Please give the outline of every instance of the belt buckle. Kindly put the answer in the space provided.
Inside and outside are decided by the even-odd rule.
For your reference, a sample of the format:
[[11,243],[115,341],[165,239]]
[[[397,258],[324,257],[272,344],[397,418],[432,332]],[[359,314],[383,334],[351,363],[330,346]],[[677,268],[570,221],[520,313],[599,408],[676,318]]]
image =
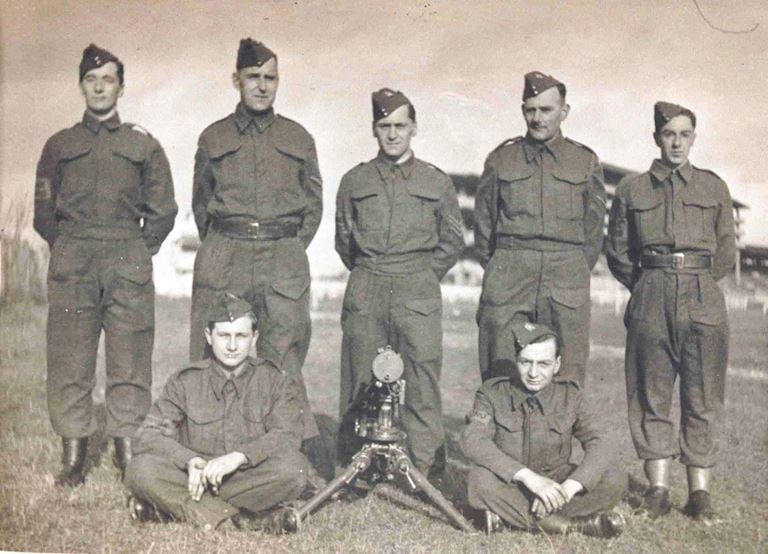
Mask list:
[[672,269],[683,269],[685,262],[685,254],[680,252],[672,253]]
[[258,238],[259,234],[259,229],[260,225],[258,221],[254,222],[250,222],[248,223],[248,227],[250,232],[249,234],[254,238]]

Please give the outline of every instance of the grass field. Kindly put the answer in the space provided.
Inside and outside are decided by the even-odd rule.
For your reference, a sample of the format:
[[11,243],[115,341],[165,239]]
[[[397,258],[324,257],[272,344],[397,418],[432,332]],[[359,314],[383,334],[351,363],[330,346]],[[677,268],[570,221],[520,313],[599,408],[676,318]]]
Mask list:
[[[129,519],[123,491],[106,451],[90,473],[86,486],[73,490],[56,489],[51,476],[59,466],[60,442],[50,429],[45,408],[44,306],[10,302],[0,309],[0,549],[69,552],[372,552],[585,552],[590,551],[649,552],[768,552],[768,348],[765,317],[758,311],[733,312],[731,365],[735,368],[727,387],[727,420],[723,435],[721,463],[715,471],[714,498],[725,523],[709,528],[697,525],[679,513],[686,498],[684,469],[676,463],[673,470],[672,515],[655,523],[631,514],[631,506],[623,502],[618,509],[628,516],[629,526],[623,537],[610,541],[573,536],[555,538],[509,531],[489,537],[465,535],[430,515],[425,508],[407,509],[384,498],[370,497],[351,503],[328,504],[311,517],[298,535],[277,537],[233,531],[208,534],[182,524],[136,524]],[[471,305],[447,307],[444,328],[445,359],[442,380],[445,422],[449,433],[450,481],[460,503],[466,463],[457,448],[456,439],[479,382],[476,360],[476,332]],[[593,310],[593,345],[588,387],[592,399],[609,425],[620,449],[622,464],[637,481],[642,475],[627,433],[622,354],[624,335],[622,323],[609,310]],[[314,320],[312,345],[304,372],[313,406],[323,428],[332,429],[336,421],[340,335],[337,306],[326,305]],[[161,388],[167,376],[186,359],[189,301],[158,299],[155,362],[155,393]]]

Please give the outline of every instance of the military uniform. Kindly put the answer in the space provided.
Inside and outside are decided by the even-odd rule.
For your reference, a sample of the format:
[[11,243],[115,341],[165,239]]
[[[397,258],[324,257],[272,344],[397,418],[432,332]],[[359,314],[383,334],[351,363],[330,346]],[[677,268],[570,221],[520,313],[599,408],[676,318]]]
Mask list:
[[451,178],[433,166],[413,157],[400,164],[390,162],[381,152],[377,158],[353,168],[342,178],[337,197],[336,226],[336,250],[351,273],[343,302],[340,410],[342,423],[340,456],[348,459],[355,442],[351,440],[354,415],[353,406],[361,387],[370,381],[371,367],[378,348],[390,345],[404,357],[404,375],[407,385],[402,419],[417,468],[424,473],[434,464],[433,473],[440,473],[445,463],[444,438],[439,381],[442,357],[442,305],[439,281],[454,264],[464,245],[458,202]]
[[[477,509],[491,510],[515,528],[528,529],[536,528],[535,517],[531,510],[533,495],[526,487],[512,480],[521,469],[527,468],[560,483],[568,478],[583,484],[584,492],[576,496],[557,513],[567,517],[585,516],[610,509],[618,503],[626,485],[626,479],[617,468],[615,453],[608,442],[605,430],[585,400],[578,385],[571,381],[558,378],[537,394],[531,394],[509,377],[498,377],[487,380],[476,393],[474,405],[461,439],[462,448],[465,454],[476,466],[471,469],[468,478],[468,498],[470,505]],[[584,449],[584,459],[577,465],[570,463],[572,438],[578,439]]]
[[[126,472],[126,485],[137,497],[150,502],[163,512],[179,520],[189,521],[205,527],[215,527],[242,509],[257,513],[298,496],[306,482],[307,461],[299,451],[300,435],[300,395],[296,382],[268,361],[249,357],[242,372],[234,378],[228,378],[212,359],[192,364],[171,376],[136,435],[135,455]],[[206,493],[198,503],[191,499],[188,490],[187,462],[195,457],[210,459],[233,452],[241,452],[247,457],[248,463],[224,479],[217,497]]]
[[[607,252],[609,266],[614,276],[633,293],[624,318],[628,329],[625,359],[630,431],[639,456],[646,460],[669,458],[681,453],[681,461],[687,465],[709,468],[714,464],[716,449],[714,434],[722,410],[728,351],[728,323],[724,297],[716,283],[732,269],[735,257],[735,233],[731,198],[726,184],[713,173],[693,167],[688,161],[675,171],[656,159],[647,173],[626,177],[619,185],[612,205]],[[680,388],[682,415],[678,449],[670,413],[675,380],[678,373],[681,379]]]
[[549,324],[559,333],[563,343],[563,364],[568,376],[583,385],[589,348],[590,298],[589,294],[590,274],[602,249],[605,194],[602,169],[595,153],[587,147],[564,137],[559,133],[549,142],[540,144],[527,137],[518,137],[504,142],[488,156],[478,188],[475,206],[475,245],[485,272],[477,319],[479,327],[479,362],[483,380],[503,371],[503,361],[515,359],[508,340],[511,322],[517,318]]
[[[259,351],[277,360],[288,374],[298,379],[304,400],[304,416],[305,438],[317,436],[318,430],[310,409],[300,372],[307,354],[311,332],[309,308],[310,272],[305,250],[316,233],[322,214],[321,180],[314,141],[302,126],[269,110],[252,115],[241,102],[232,115],[209,126],[200,136],[195,162],[193,210],[202,243],[195,262],[191,320],[190,358],[194,360],[204,356],[203,330],[206,324],[205,315],[212,297],[219,291],[228,290],[250,302],[260,321]],[[237,64],[260,65],[275,55],[259,43],[243,39]]]
[[171,230],[177,210],[169,165],[160,143],[139,126],[123,123],[117,114],[101,122],[86,112],[81,122],[48,139],[37,167],[34,227],[52,248],[48,279],[49,306],[47,332],[47,391],[49,415],[55,432],[65,438],[82,438],[91,435],[97,428],[91,400],[99,339],[103,328],[106,346],[106,434],[115,437],[131,437],[151,404],[151,357],[154,334],[154,293],[151,258]]

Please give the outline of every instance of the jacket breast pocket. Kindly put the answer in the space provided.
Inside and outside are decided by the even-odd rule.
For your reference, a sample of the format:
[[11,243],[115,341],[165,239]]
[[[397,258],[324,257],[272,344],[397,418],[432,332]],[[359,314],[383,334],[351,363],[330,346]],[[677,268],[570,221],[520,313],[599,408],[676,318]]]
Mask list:
[[252,440],[266,434],[266,419],[269,407],[267,400],[257,393],[251,392],[244,403],[241,407],[241,411],[245,425],[245,436],[246,440]]
[[278,175],[282,185],[277,189],[277,193],[283,202],[300,202],[302,206],[307,192],[302,187],[312,175],[305,175],[309,153],[305,145],[286,140],[277,134],[273,134],[274,145],[278,156],[270,156],[269,161],[273,166],[274,174]]
[[657,198],[652,197],[648,198],[635,199],[629,207],[632,214],[632,222],[642,245],[653,243],[664,237],[665,231],[665,206],[663,198]]
[[425,186],[419,186],[411,182],[408,187],[410,195],[408,199],[408,205],[404,215],[405,223],[421,229],[436,232],[438,215],[440,207],[441,192]]
[[570,446],[571,436],[568,422],[561,417],[556,418],[552,417],[547,423],[545,430],[545,437],[542,460],[543,463],[554,468],[566,461],[570,454]]
[[525,170],[516,170],[509,168],[504,168],[499,170],[498,179],[499,194],[501,203],[501,209],[508,218],[513,219],[518,216],[525,215],[535,215],[536,200],[534,187],[532,181],[535,171],[533,168],[525,168]]
[[559,168],[553,172],[556,209],[556,213],[559,218],[569,220],[582,220],[584,217],[584,197],[586,193],[586,187],[589,175],[583,171],[573,170],[568,170],[564,168]]
[[692,243],[697,243],[714,244],[716,241],[716,221],[718,205],[716,199],[706,198],[683,200],[686,230]]
[[112,149],[113,157],[113,164],[111,170],[111,184],[116,187],[120,188],[124,187],[134,189],[135,193],[138,194],[138,184],[142,181],[146,159],[146,153],[143,147],[139,144],[126,143],[128,144],[119,144]]
[[495,444],[505,453],[517,459],[522,456],[523,434],[523,420],[522,413],[511,412],[507,413],[499,413],[495,414],[494,419],[496,426],[496,431],[494,439]]
[[208,151],[211,169],[215,180],[217,189],[227,189],[247,181],[247,177],[244,172],[246,164],[240,163],[238,153],[241,148],[242,144],[233,140],[221,141],[211,145]]
[[79,143],[75,142],[65,145],[62,149],[59,160],[59,170],[61,177],[61,186],[58,197],[58,202],[65,202],[68,198],[83,192],[84,183],[90,184],[91,179],[91,175],[88,168],[88,155],[91,151],[91,145],[84,143]]
[[187,415],[187,430],[189,441],[188,446],[193,450],[204,452],[209,452],[214,449],[221,431],[222,420],[224,415],[219,405],[189,405]]
[[380,229],[385,227],[387,223],[386,218],[388,211],[384,205],[384,200],[380,191],[370,188],[366,188],[359,190],[353,191],[351,195],[355,225],[362,230],[367,230]]

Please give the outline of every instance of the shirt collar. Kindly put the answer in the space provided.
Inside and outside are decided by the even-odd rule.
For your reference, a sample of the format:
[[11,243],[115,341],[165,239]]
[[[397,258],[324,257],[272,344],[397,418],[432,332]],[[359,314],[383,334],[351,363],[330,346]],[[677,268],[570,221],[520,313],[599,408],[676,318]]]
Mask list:
[[511,381],[511,396],[512,408],[516,410],[525,410],[525,406],[526,402],[535,406],[545,415],[550,411],[554,392],[554,382],[550,384],[542,390],[534,394],[528,391],[521,385],[518,385],[514,377]]
[[539,154],[545,152],[549,152],[556,161],[560,157],[565,140],[561,131],[559,131],[553,138],[546,142],[542,143],[531,139],[529,135],[526,135],[523,141],[523,147],[525,154],[527,163],[531,163],[534,162]]
[[237,106],[235,112],[235,122],[240,132],[243,133],[252,123],[260,133],[267,129],[273,122],[275,118],[275,114],[273,108],[270,107],[268,110],[262,113],[250,113],[241,101]]
[[116,111],[109,119],[102,121],[97,119],[89,112],[85,110],[82,121],[82,124],[95,134],[97,134],[101,125],[103,125],[110,131],[116,130],[121,124],[119,115]]
[[413,169],[414,161],[415,156],[412,151],[407,159],[400,163],[393,162],[380,151],[378,152],[376,159],[376,164],[382,176],[384,176],[393,171],[398,171],[405,180],[409,179]]
[[661,159],[654,159],[650,169],[651,174],[660,182],[663,182],[668,179],[673,172],[677,171],[677,172],[686,184],[690,182],[693,173],[690,161],[687,161],[677,168],[673,168],[664,163]]
[[227,383],[231,382],[235,389],[235,394],[239,399],[241,392],[244,391],[251,377],[255,361],[250,356],[246,361],[242,370],[238,376],[230,379],[225,375],[224,370],[220,368],[215,360],[211,358],[209,368],[211,388],[217,400],[223,400]]

